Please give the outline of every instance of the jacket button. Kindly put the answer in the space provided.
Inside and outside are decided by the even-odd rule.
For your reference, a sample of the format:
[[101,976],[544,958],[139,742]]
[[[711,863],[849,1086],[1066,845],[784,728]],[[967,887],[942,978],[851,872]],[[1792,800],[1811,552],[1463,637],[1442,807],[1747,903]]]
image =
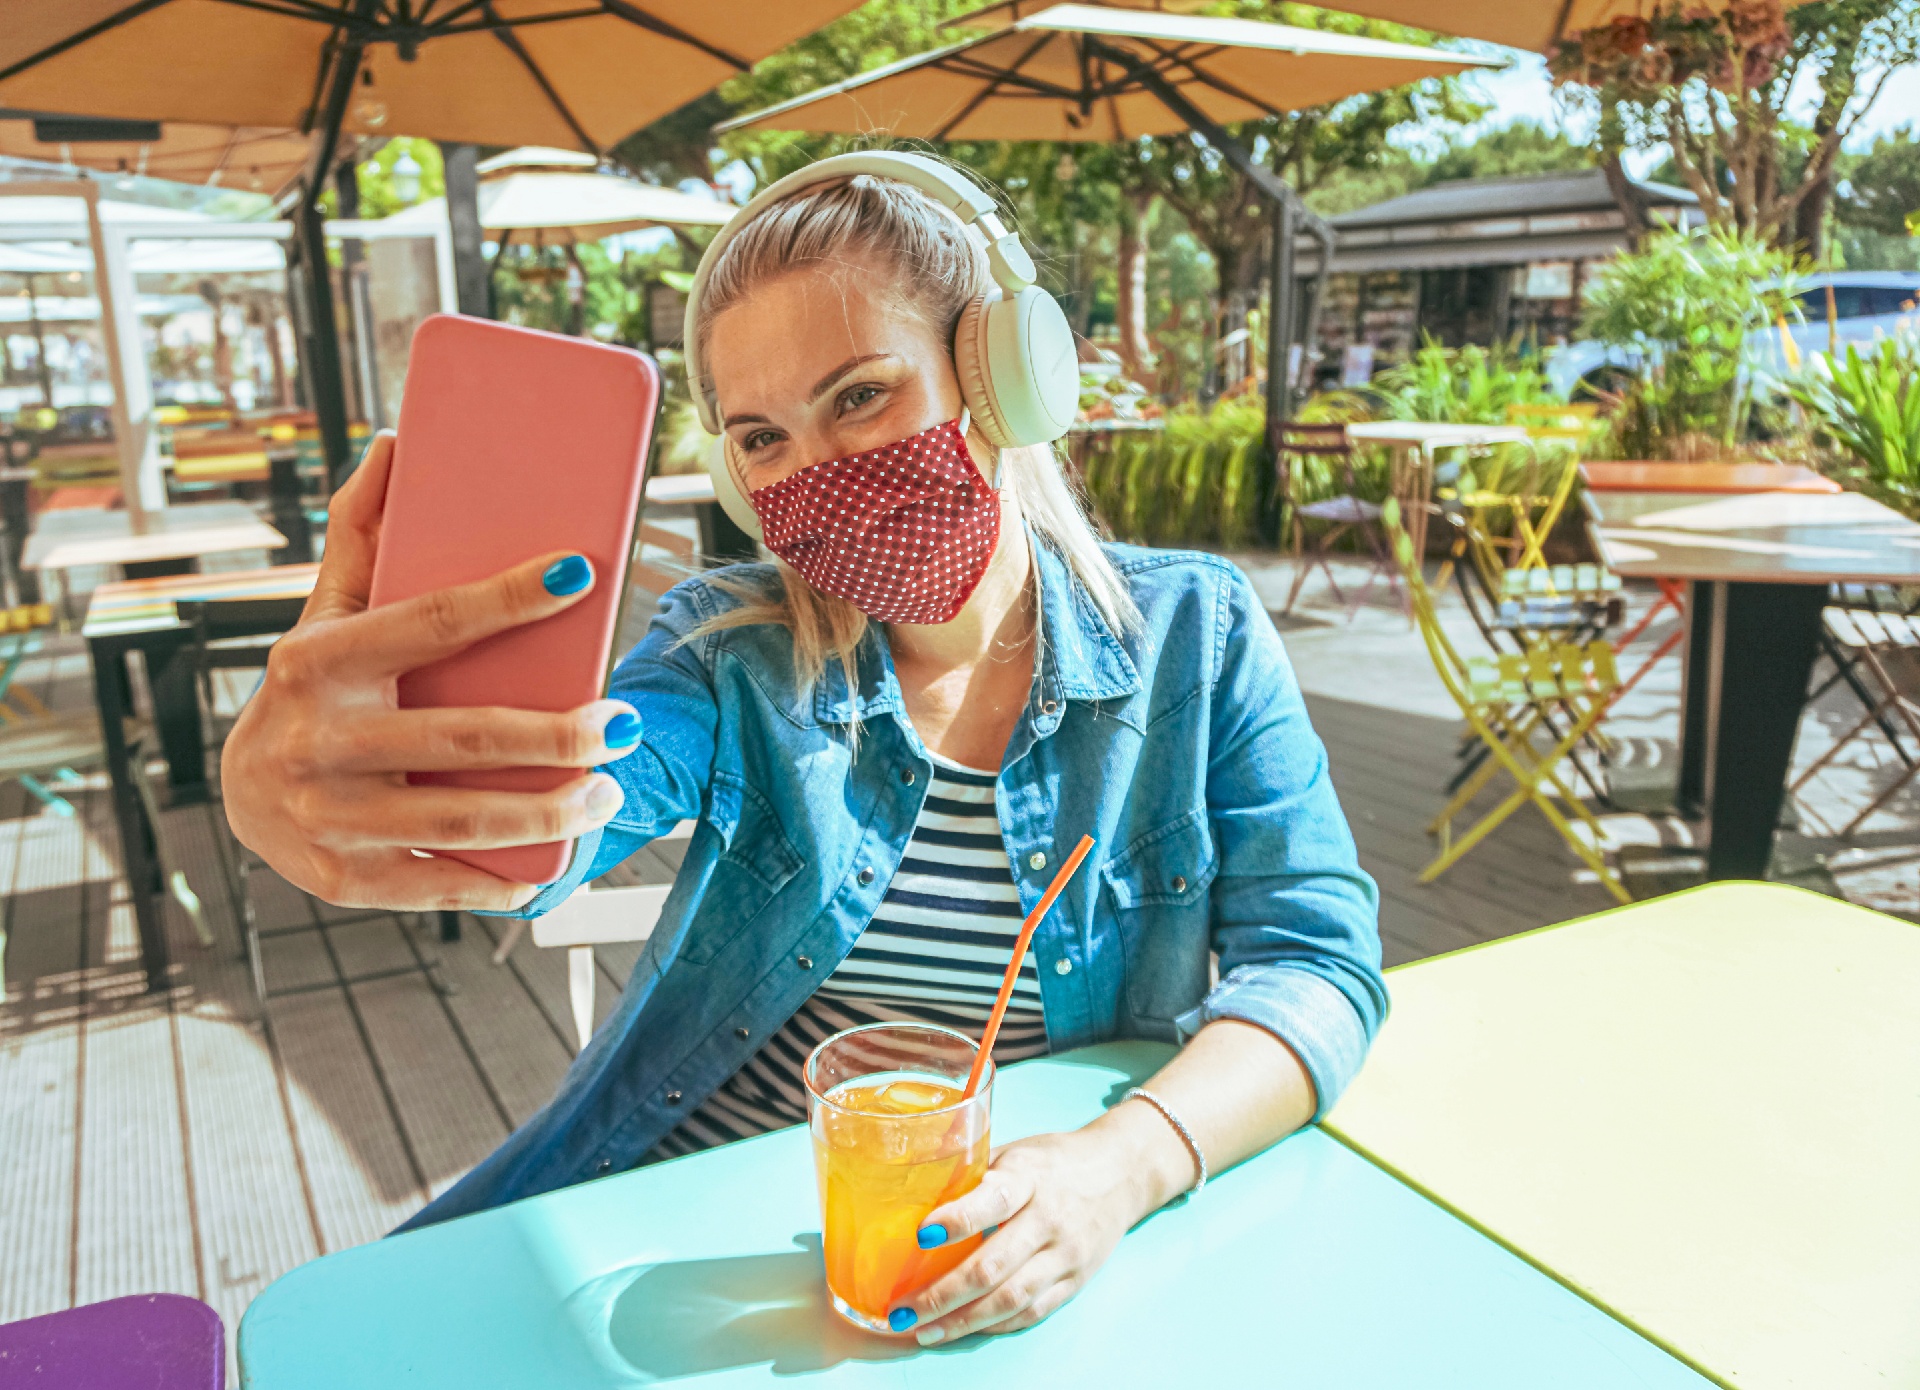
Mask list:
[[1034,851],[1029,857],[1028,863],[1031,870],[1036,871],[1042,870],[1046,867],[1047,857],[1044,852]]
[[1050,716],[1057,712],[1059,706],[1057,701],[1052,700],[1048,700],[1042,703],[1042,709],[1043,713]]
[[1176,875],[1171,882],[1172,889],[1176,894],[1185,892],[1187,888],[1187,881],[1185,877],[1181,875]]
[[736,1037],[743,1041],[748,1039],[750,1035],[749,1029],[745,1027],[738,1027],[735,1031]]
[[678,1090],[672,1090],[666,1093],[665,1100],[670,1105],[675,1105],[681,1102],[682,1096],[682,1092]]
[[801,970],[811,970],[813,963],[810,957],[803,954],[796,957],[796,963]]
[[1054,969],[1056,974],[1063,976],[1070,974],[1073,968],[1071,960],[1065,957],[1056,960]]
[[858,881],[861,886],[867,886],[873,883],[876,876],[874,870],[870,867],[863,867],[858,873]]
[[916,784],[917,775],[914,769],[906,768],[901,771],[900,779],[903,785],[910,787]]

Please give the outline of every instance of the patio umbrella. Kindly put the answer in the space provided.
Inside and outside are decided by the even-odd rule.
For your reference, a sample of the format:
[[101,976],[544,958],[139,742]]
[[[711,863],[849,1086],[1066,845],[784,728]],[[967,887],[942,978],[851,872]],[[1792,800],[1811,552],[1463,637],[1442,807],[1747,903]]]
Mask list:
[[1158,88],[1169,86],[1212,124],[1227,124],[1271,116],[1472,68],[1499,65],[1498,60],[1349,35],[1261,22],[1067,3],[1014,21],[997,31],[896,63],[717,125],[716,134],[754,126],[816,132],[885,132],[895,137],[946,140],[1114,141],[1183,132],[1193,125],[1187,113],[1169,104]]
[[[599,239],[622,232],[657,226],[721,226],[738,210],[727,203],[596,171],[594,157],[562,150],[516,150],[481,163],[477,201],[482,229],[498,234],[528,232],[547,244],[559,245]],[[447,218],[446,199],[434,198],[383,220],[383,226],[437,225]]]
[[1334,233],[1273,171],[1260,164],[1222,127],[1472,68],[1499,65],[1496,60],[1349,35],[1251,21],[1067,3],[1013,21],[995,32],[896,63],[715,126],[716,133],[754,127],[943,140],[1119,141],[1191,130],[1258,187],[1273,209],[1267,408],[1270,434],[1291,408],[1291,352],[1296,315],[1293,262],[1296,228],[1320,240],[1322,253],[1305,334],[1312,342]]
[[[294,213],[305,267],[326,266],[325,236],[318,205],[341,134],[410,135],[471,144],[571,146],[596,153],[857,6],[854,0],[301,0],[0,0],[0,106],[131,119],[293,129],[317,135],[305,196]],[[336,478],[350,465],[342,374],[328,274],[306,273],[314,329],[308,338],[323,439]]]
[[0,155],[111,172],[223,187],[276,195],[301,176],[312,156],[312,140],[292,130],[201,125],[173,122],[88,119],[0,109]]
[[[1338,0],[1327,8],[1446,34],[1480,39],[1520,49],[1545,52],[1562,39],[1621,17],[1645,15],[1665,6],[1658,0],[1514,0],[1452,0],[1441,6],[1430,0]],[[1719,12],[1729,8],[1729,0],[1689,0],[1687,9]],[[1789,8],[1806,0],[1786,0]]]

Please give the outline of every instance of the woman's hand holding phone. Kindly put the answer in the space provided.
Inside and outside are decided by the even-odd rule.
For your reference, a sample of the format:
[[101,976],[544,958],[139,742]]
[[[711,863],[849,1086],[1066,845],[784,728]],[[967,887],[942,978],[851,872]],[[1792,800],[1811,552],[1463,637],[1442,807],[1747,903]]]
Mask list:
[[[264,680],[229,736],[221,766],[226,811],[235,835],[293,884],[333,904],[398,910],[509,909],[525,904],[538,890],[444,858],[424,858],[414,850],[477,850],[572,839],[607,822],[623,802],[617,782],[591,769],[633,751],[641,734],[638,715],[621,701],[599,700],[556,714],[493,707],[400,710],[395,690],[399,675],[459,652],[487,636],[561,612],[593,590],[595,578],[584,559],[561,552],[528,561],[488,579],[368,611],[394,436],[376,437],[357,473],[333,498],[326,551],[318,582],[299,624],[275,644]],[[409,785],[405,773],[528,766],[578,768],[582,774],[548,793],[526,793]]]

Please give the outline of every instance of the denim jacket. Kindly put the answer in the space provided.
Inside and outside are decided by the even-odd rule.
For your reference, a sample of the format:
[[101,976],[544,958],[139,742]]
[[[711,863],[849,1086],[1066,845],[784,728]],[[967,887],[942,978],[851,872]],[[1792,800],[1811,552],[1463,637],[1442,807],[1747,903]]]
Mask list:
[[[1140,634],[1116,635],[1057,553],[1036,542],[1042,633],[1031,696],[1007,746],[997,788],[999,822],[1023,908],[1030,910],[1083,833],[1098,845],[1033,937],[1048,1040],[1055,1051],[1131,1036],[1179,1041],[1215,1018],[1242,1018],[1282,1037],[1306,1066],[1324,1114],[1356,1072],[1386,1011],[1374,885],[1363,872],[1279,636],[1244,575],[1210,555],[1109,547],[1146,621]],[[622,811],[577,846],[571,871],[520,912],[535,917],[681,820],[699,818],[681,870],[616,1010],[573,1064],[553,1102],[407,1225],[424,1225],[630,1167],[737,1070],[836,968],[881,902],[931,783],[931,761],[906,712],[882,630],[868,629],[852,688],[836,663],[808,690],[797,683],[787,630],[763,624],[683,639],[736,601],[704,577],[669,591],[645,639],[618,665],[609,693],[637,708],[645,726],[640,748],[606,768],[625,791]]]

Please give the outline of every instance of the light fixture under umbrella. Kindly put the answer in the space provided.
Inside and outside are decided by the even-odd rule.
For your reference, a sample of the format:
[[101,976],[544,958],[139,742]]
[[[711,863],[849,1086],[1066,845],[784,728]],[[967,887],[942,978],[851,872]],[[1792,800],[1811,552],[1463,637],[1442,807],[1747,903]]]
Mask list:
[[715,126],[716,134],[754,127],[937,140],[1021,140],[1113,142],[1193,130],[1257,187],[1273,208],[1267,407],[1270,433],[1291,408],[1291,360],[1296,314],[1293,261],[1296,230],[1304,230],[1321,242],[1322,254],[1305,337],[1311,342],[1333,241],[1332,227],[1304,206],[1292,189],[1235,141],[1223,127],[1479,67],[1498,66],[1498,60],[1338,33],[1244,20],[1067,3],[1013,21],[995,32],[896,63]]
[[140,176],[276,195],[300,177],[312,157],[312,139],[293,130],[79,117],[0,109],[0,155],[123,175]]

